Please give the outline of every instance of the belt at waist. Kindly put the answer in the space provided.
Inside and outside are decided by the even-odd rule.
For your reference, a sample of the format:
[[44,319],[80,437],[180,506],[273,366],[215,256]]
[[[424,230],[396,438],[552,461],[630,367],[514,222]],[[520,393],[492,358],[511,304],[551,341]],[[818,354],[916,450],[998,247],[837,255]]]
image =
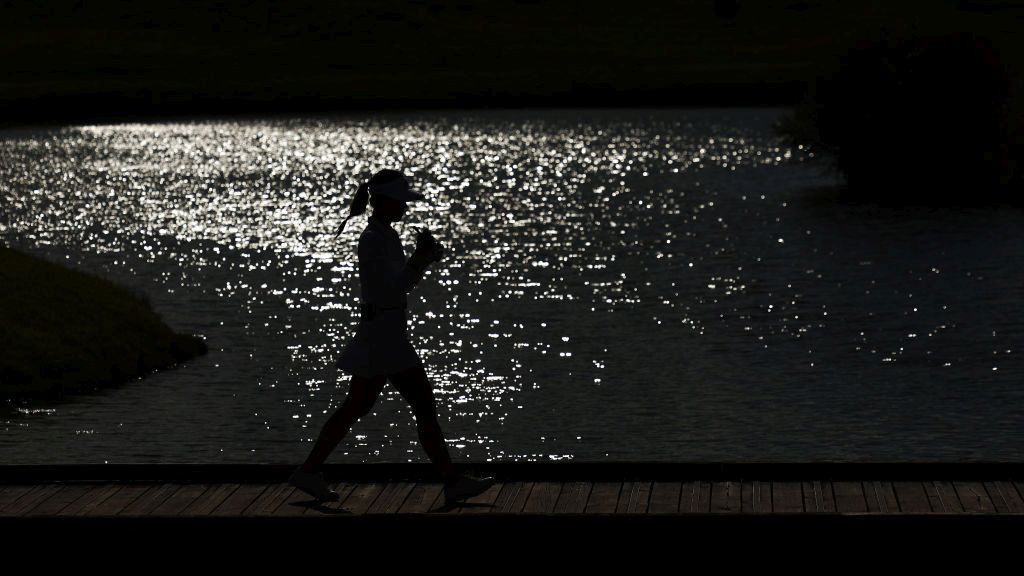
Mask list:
[[365,303],[361,303],[360,312],[360,316],[361,320],[369,320],[373,318],[377,311],[386,310],[398,310],[407,308],[407,304],[403,304],[396,306],[380,306],[375,304],[363,302]]

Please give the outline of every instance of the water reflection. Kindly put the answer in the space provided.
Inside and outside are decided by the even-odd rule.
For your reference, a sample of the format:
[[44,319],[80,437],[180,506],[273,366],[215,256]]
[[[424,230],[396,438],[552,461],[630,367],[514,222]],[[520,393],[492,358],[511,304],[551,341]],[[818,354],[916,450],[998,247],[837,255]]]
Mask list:
[[[59,448],[59,461],[132,461],[147,453],[171,461],[293,461],[343,398],[347,381],[330,364],[358,321],[358,284],[353,251],[362,221],[333,238],[359,180],[382,166],[402,166],[432,202],[412,205],[398,229],[408,247],[414,239],[404,226],[428,226],[453,254],[427,273],[433,277],[410,296],[410,334],[435,384],[441,419],[457,459],[665,459],[995,458],[1012,453],[1020,432],[1009,424],[1021,408],[1020,373],[1021,233],[1010,218],[996,213],[875,212],[809,202],[802,192],[830,181],[804,164],[811,152],[782,147],[769,131],[780,110],[523,112],[136,124],[7,133],[0,140],[0,233],[6,242],[104,273],[150,294],[155,306],[174,327],[206,336],[212,354],[185,368],[42,415],[20,413],[4,425],[0,448],[7,462],[32,462],[39,437]],[[391,390],[357,431],[367,437],[338,448],[337,459],[421,459],[414,426],[402,399]]]

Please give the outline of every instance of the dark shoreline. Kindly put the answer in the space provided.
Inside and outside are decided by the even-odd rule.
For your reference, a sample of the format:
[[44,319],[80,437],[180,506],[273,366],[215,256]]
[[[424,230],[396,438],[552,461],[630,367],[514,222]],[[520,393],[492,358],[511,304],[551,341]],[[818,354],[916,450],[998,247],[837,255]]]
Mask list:
[[618,109],[674,108],[786,108],[796,106],[805,91],[805,83],[795,81],[775,83],[702,84],[669,90],[584,92],[559,95],[481,95],[439,99],[381,98],[377,99],[291,98],[276,102],[244,98],[167,101],[155,105],[148,95],[102,94],[66,95],[47,98],[4,102],[0,109],[0,129],[44,128],[74,124],[106,124],[140,122],[167,122],[183,120],[271,118],[281,118],[308,115],[315,117],[396,113],[493,110]]

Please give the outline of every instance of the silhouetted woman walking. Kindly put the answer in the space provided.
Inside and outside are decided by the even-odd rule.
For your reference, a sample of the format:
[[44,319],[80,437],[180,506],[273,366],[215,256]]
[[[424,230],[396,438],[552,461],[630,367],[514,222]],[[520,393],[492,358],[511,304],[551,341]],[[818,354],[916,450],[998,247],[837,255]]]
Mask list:
[[289,483],[320,500],[338,500],[338,494],[330,490],[319,470],[327,457],[348,432],[355,421],[370,411],[386,382],[390,380],[414,409],[420,442],[444,481],[446,499],[450,501],[477,495],[493,484],[493,478],[480,479],[457,473],[451,461],[438,420],[432,388],[421,360],[408,338],[406,320],[407,294],[422,278],[426,267],[444,258],[444,247],[426,231],[418,233],[414,254],[407,261],[400,237],[390,224],[401,219],[407,209],[407,202],[424,199],[423,195],[412,190],[402,172],[386,169],[378,172],[358,189],[339,234],[351,217],[365,213],[367,202],[375,208],[358,242],[358,265],[361,288],[361,318],[357,332],[341,354],[336,366],[352,375],[348,397],[324,426],[308,458],[290,477]]

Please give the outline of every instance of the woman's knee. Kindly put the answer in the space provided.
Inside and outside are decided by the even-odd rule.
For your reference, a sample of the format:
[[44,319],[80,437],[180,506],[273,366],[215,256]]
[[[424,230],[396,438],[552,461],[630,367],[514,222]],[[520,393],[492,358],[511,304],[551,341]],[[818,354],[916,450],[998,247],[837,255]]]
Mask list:
[[392,381],[417,415],[428,412],[433,413],[435,410],[433,392],[427,375],[421,363],[420,364],[400,373],[390,376]]
[[428,392],[415,400],[412,405],[415,416],[418,422],[437,422],[436,404],[432,394]]
[[351,413],[358,417],[364,416],[370,412],[375,404],[380,392],[381,383],[374,380],[364,379],[353,379],[344,407]]

